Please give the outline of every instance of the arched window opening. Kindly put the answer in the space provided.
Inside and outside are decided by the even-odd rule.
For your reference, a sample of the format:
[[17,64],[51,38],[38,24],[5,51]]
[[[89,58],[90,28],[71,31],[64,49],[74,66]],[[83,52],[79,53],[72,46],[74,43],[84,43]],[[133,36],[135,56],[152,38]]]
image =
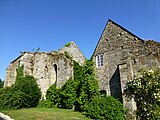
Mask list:
[[55,83],[57,86],[57,65],[55,63],[53,66],[56,76],[56,80]]

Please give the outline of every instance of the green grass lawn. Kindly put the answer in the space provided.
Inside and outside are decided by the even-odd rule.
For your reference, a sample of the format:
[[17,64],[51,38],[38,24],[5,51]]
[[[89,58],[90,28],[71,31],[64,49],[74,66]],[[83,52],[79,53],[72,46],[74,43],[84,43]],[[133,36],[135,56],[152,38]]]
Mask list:
[[68,110],[55,108],[31,108],[29,109],[22,109],[16,110],[4,111],[0,111],[3,113],[10,116],[12,119],[17,120],[91,120],[88,118],[81,114],[83,113],[76,112],[72,110]]

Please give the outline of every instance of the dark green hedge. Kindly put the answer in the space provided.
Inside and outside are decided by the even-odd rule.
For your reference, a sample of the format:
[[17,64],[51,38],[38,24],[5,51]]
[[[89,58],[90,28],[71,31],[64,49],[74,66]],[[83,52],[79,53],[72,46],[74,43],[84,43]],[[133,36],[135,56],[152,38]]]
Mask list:
[[101,96],[96,96],[91,102],[87,104],[84,111],[85,115],[93,119],[108,120],[124,120],[125,118],[125,109],[121,102],[114,98],[110,96],[100,97]]

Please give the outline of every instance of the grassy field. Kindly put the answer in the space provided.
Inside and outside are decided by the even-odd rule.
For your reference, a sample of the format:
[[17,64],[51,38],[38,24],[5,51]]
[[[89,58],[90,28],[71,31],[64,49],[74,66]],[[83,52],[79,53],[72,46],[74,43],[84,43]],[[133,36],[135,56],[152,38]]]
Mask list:
[[12,119],[17,120],[91,120],[80,113],[72,110],[67,110],[55,108],[31,108],[29,109],[22,109],[18,110],[4,111],[0,111],[3,113],[10,116]]

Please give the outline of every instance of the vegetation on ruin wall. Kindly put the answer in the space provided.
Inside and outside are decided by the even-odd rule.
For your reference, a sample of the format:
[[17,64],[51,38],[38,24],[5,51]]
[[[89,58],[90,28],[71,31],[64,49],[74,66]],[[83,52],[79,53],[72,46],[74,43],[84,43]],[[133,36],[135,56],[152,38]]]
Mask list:
[[137,116],[141,119],[151,120],[156,120],[160,119],[160,68],[154,70],[152,69],[146,70],[142,70],[135,76],[133,80],[129,81],[127,84],[126,90],[128,94],[129,97],[134,97],[135,100],[137,104]]
[[92,61],[88,60],[87,60],[84,65],[85,66],[81,66],[76,62],[74,60],[74,80],[70,79],[63,85],[61,89],[56,88],[56,85],[52,85],[47,91],[46,97],[46,101],[42,100],[39,105],[41,107],[57,107],[65,109],[70,109],[74,108],[77,111],[83,112],[85,115],[91,118],[96,119],[113,119],[124,120],[125,110],[123,106],[118,100],[113,98],[114,97],[102,96],[100,95],[98,87],[98,82],[95,78],[93,63]]
[[69,47],[71,43],[69,43],[71,42],[67,43],[66,42],[65,47]]
[[36,107],[38,104],[39,100],[41,96],[41,93],[39,88],[34,77],[32,76],[24,76],[23,74],[23,70],[24,66],[23,65],[18,67],[17,72],[16,83],[10,87],[1,88],[0,91],[0,110],[8,109],[6,110],[14,109],[27,108],[32,107]]

